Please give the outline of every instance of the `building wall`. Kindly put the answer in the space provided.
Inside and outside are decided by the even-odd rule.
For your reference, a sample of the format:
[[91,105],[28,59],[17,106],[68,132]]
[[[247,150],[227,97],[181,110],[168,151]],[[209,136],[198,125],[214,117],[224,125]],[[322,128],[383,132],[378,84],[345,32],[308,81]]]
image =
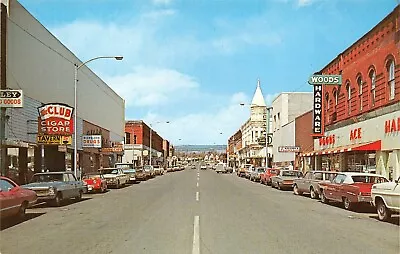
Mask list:
[[295,146],[301,147],[300,148],[301,153],[310,152],[314,150],[314,140],[312,136],[311,136],[313,132],[312,127],[312,121],[313,113],[312,111],[308,111],[308,112],[302,115],[297,117],[295,120]]
[[[329,64],[320,71],[325,74],[337,74],[341,73],[343,82],[342,86],[325,86],[324,106],[325,112],[325,122],[327,126],[343,121],[386,106],[400,101],[400,36],[399,32],[400,22],[400,7],[398,7],[370,31],[329,63]],[[387,63],[389,59],[395,60],[395,98],[389,101],[389,93]],[[370,77],[371,71],[375,71],[376,76],[375,103],[372,103],[373,96],[372,91],[372,82]],[[351,99],[348,101],[346,87],[348,83],[351,88]],[[361,91],[356,80],[359,76],[363,82]],[[336,92],[339,96],[337,106],[334,95]],[[362,110],[360,107],[362,102]]]
[[[79,59],[42,25],[17,1],[12,1],[8,23],[7,54],[7,87],[15,89],[22,89],[25,96],[29,97],[44,103],[55,102],[64,103],[74,106],[74,64],[80,64]],[[105,128],[116,134],[117,141],[122,141],[124,134],[124,100],[119,96],[102,80],[86,67],[82,67],[79,71],[78,78],[78,116]]]
[[283,126],[280,130],[275,132],[274,134],[272,151],[273,155],[273,160],[274,164],[278,163],[287,162],[291,162],[295,160],[295,153],[289,152],[279,152],[278,149],[279,146],[294,146],[295,144],[295,121],[291,121],[291,122]]

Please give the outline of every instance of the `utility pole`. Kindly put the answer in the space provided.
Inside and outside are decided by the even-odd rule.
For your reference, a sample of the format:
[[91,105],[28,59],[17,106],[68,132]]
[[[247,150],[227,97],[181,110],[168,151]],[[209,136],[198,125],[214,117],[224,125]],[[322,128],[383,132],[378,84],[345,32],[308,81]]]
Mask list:
[[[4,91],[7,87],[6,80],[6,52],[7,30],[7,6],[1,3],[0,10],[1,11],[0,16],[0,89]],[[1,175],[6,176],[6,160],[7,152],[6,154],[7,149],[4,144],[5,139],[6,115],[6,108],[2,106],[0,116],[0,165]]]

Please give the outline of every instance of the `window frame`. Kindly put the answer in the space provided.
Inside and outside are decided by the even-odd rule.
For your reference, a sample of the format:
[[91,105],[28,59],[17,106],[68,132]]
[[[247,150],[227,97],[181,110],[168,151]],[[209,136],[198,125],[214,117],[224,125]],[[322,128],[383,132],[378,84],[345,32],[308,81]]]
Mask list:
[[371,84],[371,105],[374,106],[375,106],[376,98],[376,73],[375,69],[371,69],[369,73],[369,76]]
[[390,59],[387,64],[388,83],[389,95],[388,99],[392,101],[395,97],[395,61],[392,59]]
[[360,105],[359,110],[362,111],[363,109],[363,102],[362,97],[363,93],[362,89],[363,91],[363,83],[362,76],[360,75],[358,75],[356,79],[356,81],[358,88],[358,94]]

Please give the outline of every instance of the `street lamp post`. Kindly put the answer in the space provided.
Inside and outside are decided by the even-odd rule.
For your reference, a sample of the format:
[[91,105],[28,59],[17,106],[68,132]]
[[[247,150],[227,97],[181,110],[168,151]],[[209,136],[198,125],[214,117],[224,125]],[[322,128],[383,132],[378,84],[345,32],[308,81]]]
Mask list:
[[[152,166],[152,128],[153,124],[150,124],[150,148],[149,157],[150,155],[149,160],[149,165]],[[154,124],[158,124],[163,122],[157,122]],[[168,124],[170,122],[168,121],[164,122]]]
[[74,64],[75,69],[74,74],[74,174],[76,178],[78,178],[77,173],[77,92],[78,74],[78,70],[90,62],[100,59],[111,59],[122,60],[124,56],[100,56],[88,60],[78,65],[79,64]]

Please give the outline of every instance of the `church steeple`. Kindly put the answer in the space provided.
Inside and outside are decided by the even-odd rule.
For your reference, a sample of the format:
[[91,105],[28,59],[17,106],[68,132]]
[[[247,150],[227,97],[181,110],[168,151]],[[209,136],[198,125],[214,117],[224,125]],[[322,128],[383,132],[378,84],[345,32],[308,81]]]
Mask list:
[[266,104],[261,90],[260,83],[260,79],[258,79],[257,84],[256,91],[255,91],[251,105],[252,107],[257,106],[266,107]]

